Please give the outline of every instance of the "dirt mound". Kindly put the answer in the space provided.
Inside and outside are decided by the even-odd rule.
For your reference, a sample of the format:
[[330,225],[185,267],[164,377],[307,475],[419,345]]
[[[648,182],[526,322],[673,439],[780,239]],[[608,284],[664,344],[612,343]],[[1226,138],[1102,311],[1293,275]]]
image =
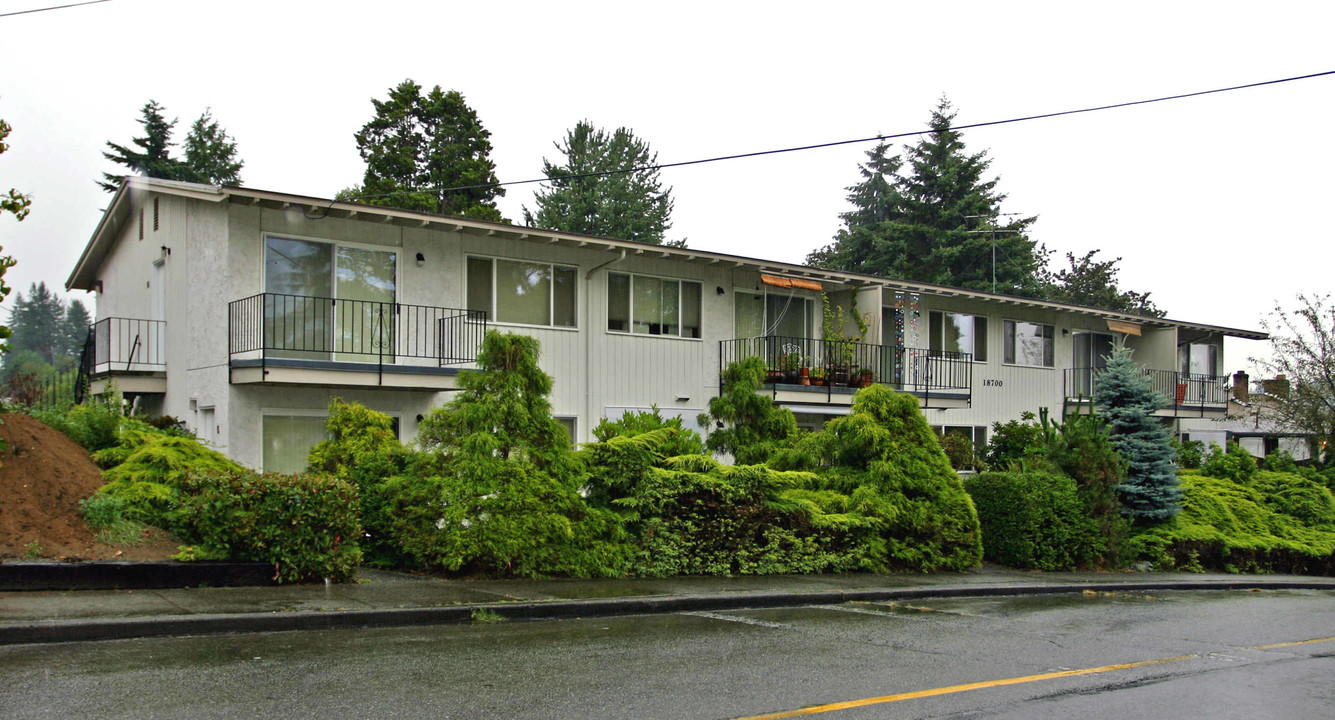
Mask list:
[[176,544],[157,530],[135,546],[113,546],[99,542],[84,521],[79,510],[79,501],[92,495],[103,483],[100,469],[93,463],[88,452],[63,434],[25,415],[12,413],[0,415],[0,436],[8,445],[0,455],[0,558],[33,558],[70,560],[91,559],[143,560],[166,560],[176,549]]

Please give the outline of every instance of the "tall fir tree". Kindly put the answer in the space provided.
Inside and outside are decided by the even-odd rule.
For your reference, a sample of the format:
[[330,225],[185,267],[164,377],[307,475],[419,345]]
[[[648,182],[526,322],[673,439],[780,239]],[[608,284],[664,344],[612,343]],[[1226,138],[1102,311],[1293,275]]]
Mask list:
[[491,159],[490,133],[484,128],[477,114],[458,91],[443,91],[438,85],[423,96],[422,87],[409,79],[390,89],[388,100],[371,99],[376,115],[354,135],[366,168],[361,186],[341,191],[340,198],[371,204],[500,222],[504,221],[494,201],[505,194],[495,175],[495,166]]
[[206,109],[202,115],[193,123],[184,143],[185,162],[192,174],[192,181],[209,184],[241,186],[240,171],[245,163],[237,157],[236,143],[211,115],[211,109]]
[[565,157],[560,165],[544,159],[544,172],[550,184],[535,194],[537,213],[524,209],[524,224],[543,229],[600,236],[654,244],[664,244],[670,227],[673,204],[670,188],[662,188],[656,153],[630,130],[622,127],[609,134],[583,119],[556,146]]
[[12,330],[11,345],[16,352],[27,350],[36,353],[44,362],[54,365],[58,358],[68,354],[65,327],[67,309],[63,301],[48,289],[44,282],[32,284],[26,297],[21,293],[16,296],[10,315],[10,326]]
[[944,98],[932,114],[929,131],[917,144],[905,147],[905,159],[887,157],[884,142],[868,152],[868,162],[860,167],[864,181],[849,188],[854,210],[841,216],[845,223],[832,244],[808,255],[808,263],[828,268],[1014,295],[1038,296],[1043,290],[1040,276],[1047,252],[1024,234],[1035,218],[1005,220],[1000,207],[1006,196],[995,191],[999,180],[983,178],[990,164],[985,151],[968,155],[960,133],[951,127],[956,113]]
[[79,299],[71,299],[67,308],[61,326],[61,334],[63,345],[62,354],[77,357],[81,354],[87,339],[91,318],[84,304]]
[[1097,378],[1093,398],[1095,406],[1110,425],[1113,444],[1127,462],[1126,480],[1115,488],[1121,500],[1124,512],[1138,522],[1156,522],[1169,519],[1180,511],[1183,491],[1179,485],[1170,431],[1154,416],[1154,412],[1165,405],[1167,400],[1153,390],[1150,379],[1132,359],[1129,348],[1117,347],[1109,358],[1105,369]]
[[[149,100],[142,109],[141,123],[145,135],[131,139],[134,148],[108,141],[107,146],[114,152],[103,152],[105,158],[126,167],[128,171],[153,178],[213,184],[240,185],[239,171],[244,163],[237,158],[236,143],[212,117],[208,109],[193,123],[184,147],[185,158],[172,157],[171,149],[176,120],[167,121],[163,114],[164,108],[154,100]],[[100,186],[108,192],[116,192],[123,174],[104,173]]]

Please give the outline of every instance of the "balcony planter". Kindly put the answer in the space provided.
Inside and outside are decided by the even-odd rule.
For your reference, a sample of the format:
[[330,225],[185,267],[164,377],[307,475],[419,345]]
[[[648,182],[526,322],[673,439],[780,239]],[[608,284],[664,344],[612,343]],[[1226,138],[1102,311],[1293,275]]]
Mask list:
[[1185,399],[1187,389],[1187,385],[1184,383],[1180,383],[1176,385],[1176,404],[1181,405]]
[[809,374],[809,368],[803,366],[799,371],[798,385],[808,386],[811,384]]

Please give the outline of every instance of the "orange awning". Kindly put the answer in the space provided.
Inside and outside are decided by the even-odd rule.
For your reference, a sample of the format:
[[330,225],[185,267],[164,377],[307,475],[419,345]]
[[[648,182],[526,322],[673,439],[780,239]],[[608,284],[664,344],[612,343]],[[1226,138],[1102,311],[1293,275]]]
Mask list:
[[803,279],[791,278],[762,274],[761,279],[762,283],[767,285],[784,288],[795,288],[822,291],[823,287],[819,282]]

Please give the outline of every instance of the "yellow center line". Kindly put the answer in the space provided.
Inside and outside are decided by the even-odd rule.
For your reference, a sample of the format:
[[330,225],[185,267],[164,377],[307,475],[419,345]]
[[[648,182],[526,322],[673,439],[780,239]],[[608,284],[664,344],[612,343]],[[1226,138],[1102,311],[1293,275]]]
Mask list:
[[[835,703],[811,706],[799,709],[739,718],[734,720],[773,720],[825,713],[834,711],[991,688],[1069,677],[1074,677],[1149,666],[1186,660],[1201,657],[1197,654],[1192,654],[1137,662],[1055,672],[957,685]],[[1271,649],[1331,641],[1335,641],[1335,636],[1300,641],[1258,646],[1252,649]]]

